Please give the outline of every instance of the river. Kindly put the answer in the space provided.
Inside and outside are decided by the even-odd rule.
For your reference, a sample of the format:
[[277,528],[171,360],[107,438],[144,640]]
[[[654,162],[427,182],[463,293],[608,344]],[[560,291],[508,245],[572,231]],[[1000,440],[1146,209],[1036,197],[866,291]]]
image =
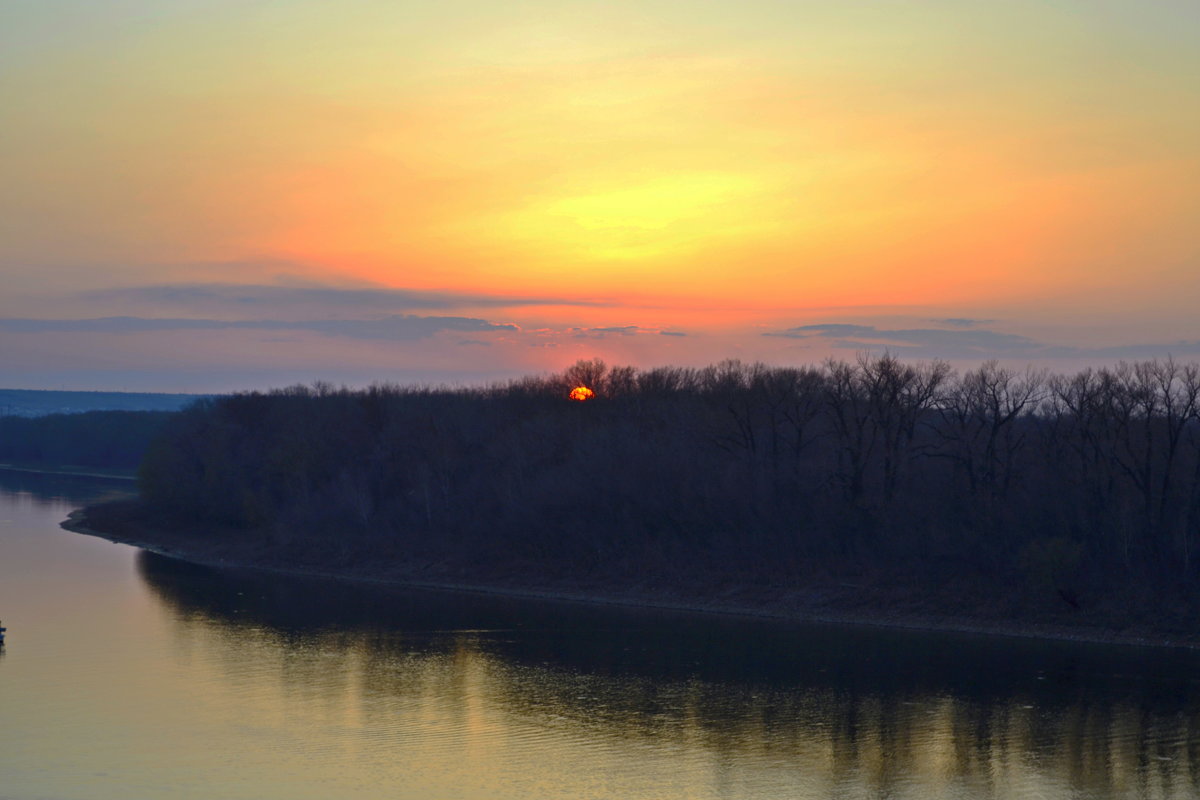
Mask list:
[[794,624],[354,585],[198,567],[59,529],[58,524],[75,507],[126,487],[121,482],[0,472],[0,618],[10,631],[0,655],[0,798],[48,798],[615,798],[1005,799],[1194,798],[1200,796],[1200,654],[1188,651]]

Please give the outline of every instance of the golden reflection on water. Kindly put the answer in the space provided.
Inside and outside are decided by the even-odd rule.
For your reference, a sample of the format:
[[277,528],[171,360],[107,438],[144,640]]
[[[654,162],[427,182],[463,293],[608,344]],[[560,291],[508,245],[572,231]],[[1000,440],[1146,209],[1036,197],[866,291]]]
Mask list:
[[[637,661],[585,663],[571,648],[595,655],[587,630],[555,631],[547,643],[536,630],[335,629],[287,631],[230,613],[205,613],[151,574],[150,580],[163,597],[184,610],[174,631],[180,648],[211,654],[214,681],[253,698],[255,716],[278,720],[305,708],[303,728],[355,744],[351,761],[390,762],[432,797],[452,786],[461,796],[914,798],[1195,798],[1200,790],[1196,704],[1186,680],[1175,704],[1138,696],[1113,698],[1067,679],[1059,689],[1044,689],[1046,676],[1031,676],[1028,694],[960,696],[944,691],[874,691],[857,680],[848,685],[834,675],[817,682],[710,680],[682,670],[660,670],[659,653],[643,653],[651,667]],[[590,636],[613,635],[602,628]]]

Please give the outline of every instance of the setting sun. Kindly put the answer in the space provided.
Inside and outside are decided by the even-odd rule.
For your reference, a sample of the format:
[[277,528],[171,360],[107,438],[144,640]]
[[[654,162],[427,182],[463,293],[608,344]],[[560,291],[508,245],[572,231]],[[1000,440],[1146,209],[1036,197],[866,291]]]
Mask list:
[[591,389],[585,386],[576,386],[569,394],[569,399],[576,401],[584,401],[592,399],[595,395],[595,392]]

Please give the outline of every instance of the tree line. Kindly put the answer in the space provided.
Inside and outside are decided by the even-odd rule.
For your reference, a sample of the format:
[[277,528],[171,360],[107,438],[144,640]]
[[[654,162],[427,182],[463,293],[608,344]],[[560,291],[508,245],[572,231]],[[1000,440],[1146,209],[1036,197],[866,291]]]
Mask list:
[[163,411],[91,411],[82,413],[52,414],[38,417],[0,416],[0,462],[28,467],[82,467],[132,472],[137,469],[150,442],[160,431],[172,413]]
[[[931,577],[954,575],[998,583],[1015,579],[1053,592],[1067,605],[1078,605],[1081,587],[1193,586],[1200,565],[1200,367],[1168,360],[1128,363],[1064,375],[987,363],[959,375],[943,362],[907,363],[887,354],[800,368],[726,361],[706,368],[664,367],[643,370],[583,360],[561,373],[479,388],[445,389],[378,385],[359,391],[319,384],[205,400],[174,416],[147,450],[139,475],[145,503],[162,515],[202,523],[318,558],[373,560],[448,559],[467,566],[527,568],[554,575],[603,573],[682,582],[699,570],[780,582],[818,570],[903,569]],[[580,385],[595,394],[581,403],[567,398]]]

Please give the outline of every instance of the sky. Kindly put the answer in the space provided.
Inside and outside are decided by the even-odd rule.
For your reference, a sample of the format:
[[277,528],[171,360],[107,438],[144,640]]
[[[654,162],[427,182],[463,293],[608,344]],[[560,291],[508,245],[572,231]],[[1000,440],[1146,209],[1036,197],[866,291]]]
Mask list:
[[793,365],[886,350],[912,360],[946,359],[963,369],[990,358],[1063,370],[1136,358],[1200,359],[1200,5],[1193,0],[991,0],[667,2],[312,0],[8,0],[0,6],[0,387],[218,392],[312,381],[474,383],[558,370],[583,357],[639,366],[708,364],[727,358]]

